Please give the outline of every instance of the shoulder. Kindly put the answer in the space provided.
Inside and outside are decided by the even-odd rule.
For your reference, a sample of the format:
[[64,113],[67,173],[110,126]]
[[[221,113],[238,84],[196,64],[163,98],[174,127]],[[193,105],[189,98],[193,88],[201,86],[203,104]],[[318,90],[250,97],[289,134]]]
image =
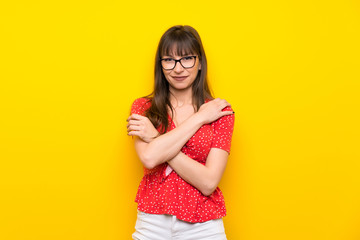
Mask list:
[[[234,125],[235,119],[235,114],[230,114],[222,117],[213,122],[213,125],[216,127],[222,126],[223,127],[227,127],[231,129],[231,132]],[[232,106],[228,106],[224,108],[223,107],[222,111],[227,111],[234,112],[234,111]],[[211,101],[210,99],[209,101]]]
[[[233,109],[230,105],[230,107],[226,107],[221,111],[233,111]],[[205,102],[204,103],[210,102],[211,101],[215,99],[215,98],[211,99],[205,99]],[[233,115],[228,115],[231,116]]]
[[131,113],[134,114],[132,113],[143,115],[145,111],[149,108],[150,108],[151,104],[151,98],[141,97],[143,98],[138,98],[133,101],[131,108]]
[[221,117],[215,121],[211,123],[211,125],[213,129],[213,133],[214,133],[211,147],[214,148],[219,148],[224,150],[230,153],[232,137],[234,129],[235,117],[235,115],[232,106],[228,106],[221,110],[224,111],[228,111],[232,112],[231,114]]
[[151,100],[152,100],[151,98],[143,97],[139,98],[138,98],[133,101],[133,105],[138,105],[151,104]]

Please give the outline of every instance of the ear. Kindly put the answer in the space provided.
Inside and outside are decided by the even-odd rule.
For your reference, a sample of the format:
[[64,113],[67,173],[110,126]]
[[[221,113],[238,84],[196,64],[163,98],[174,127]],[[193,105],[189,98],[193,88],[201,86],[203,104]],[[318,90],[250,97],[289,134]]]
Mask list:
[[199,65],[198,70],[201,70],[201,63],[199,61]]

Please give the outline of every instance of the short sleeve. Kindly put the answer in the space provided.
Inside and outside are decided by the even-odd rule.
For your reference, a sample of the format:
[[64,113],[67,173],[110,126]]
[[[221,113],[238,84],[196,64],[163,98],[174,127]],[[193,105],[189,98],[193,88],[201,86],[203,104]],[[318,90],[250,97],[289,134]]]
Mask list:
[[137,114],[142,115],[144,116],[146,111],[151,105],[151,99],[145,98],[137,98],[133,103],[131,107],[131,114]]
[[[214,131],[213,139],[212,143],[211,148],[219,148],[224,150],[230,153],[232,136],[233,135],[234,123],[235,118],[234,114],[230,114],[232,115],[227,115],[222,117],[216,121],[212,123],[212,124]],[[226,107],[228,108],[223,109],[223,111],[233,111],[230,107]]]
[[[138,98],[132,103],[131,110],[130,114],[138,114],[144,116],[145,116],[146,111],[150,108],[151,104],[151,99],[147,98]],[[161,164],[152,169],[148,169],[144,167],[144,175],[153,174],[157,173],[160,179],[161,179],[165,177],[165,169],[167,165],[168,164],[162,163],[164,164]]]

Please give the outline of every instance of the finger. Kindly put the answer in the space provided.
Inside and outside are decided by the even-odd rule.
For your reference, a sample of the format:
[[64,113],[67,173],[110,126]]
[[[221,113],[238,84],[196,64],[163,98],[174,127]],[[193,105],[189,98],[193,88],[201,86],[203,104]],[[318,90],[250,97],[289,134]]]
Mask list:
[[128,132],[136,130],[134,131],[137,131],[141,130],[141,127],[140,126],[130,125],[127,129]]
[[142,125],[128,124],[127,124],[126,128],[129,129],[141,130],[142,129]]
[[130,121],[131,119],[136,120],[141,120],[147,118],[143,116],[138,114],[133,114],[131,115],[130,115],[129,119],[130,117]]
[[128,123],[126,127],[128,128],[133,125],[134,125],[136,124],[132,124]]
[[214,99],[214,104],[219,105],[221,105],[222,104],[224,100],[219,98],[215,98],[217,99]]
[[221,108],[222,107],[221,109],[227,108],[225,107],[231,107],[231,104],[225,100],[223,100],[221,104]]
[[131,114],[127,119],[127,121],[129,121],[133,119],[137,119],[140,118],[138,117],[142,115],[137,114]]
[[139,136],[139,132],[135,131],[130,131],[130,133],[129,131],[127,135],[130,136]]
[[224,99],[221,100],[222,104],[224,104],[228,105],[230,103]]
[[139,118],[135,115],[137,114],[131,114],[127,119],[126,121],[130,122],[128,121],[132,120],[137,119]]
[[221,116],[231,115],[235,113],[234,111],[222,111],[221,114]]
[[219,105],[224,105],[225,103],[225,105],[229,104],[225,99],[217,98],[213,100],[214,104]]
[[128,125],[140,125],[141,124],[141,120],[130,120],[128,123]]

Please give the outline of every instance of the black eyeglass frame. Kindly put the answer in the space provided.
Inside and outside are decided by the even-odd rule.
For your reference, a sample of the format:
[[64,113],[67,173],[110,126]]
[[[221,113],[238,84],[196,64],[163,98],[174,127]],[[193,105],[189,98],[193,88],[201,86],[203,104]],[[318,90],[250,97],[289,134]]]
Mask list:
[[[186,56],[181,58],[177,60],[172,58],[160,58],[160,62],[161,66],[164,70],[173,70],[176,66],[177,62],[179,62],[182,67],[186,69],[193,68],[195,65],[197,56],[193,55],[189,56]],[[181,64],[181,59],[182,61],[185,57],[186,58],[189,57],[194,57],[194,64],[190,67],[184,67],[182,63]],[[175,61],[174,67],[170,69],[168,69],[164,68],[161,62],[164,60],[166,60],[167,59],[171,59]]]

